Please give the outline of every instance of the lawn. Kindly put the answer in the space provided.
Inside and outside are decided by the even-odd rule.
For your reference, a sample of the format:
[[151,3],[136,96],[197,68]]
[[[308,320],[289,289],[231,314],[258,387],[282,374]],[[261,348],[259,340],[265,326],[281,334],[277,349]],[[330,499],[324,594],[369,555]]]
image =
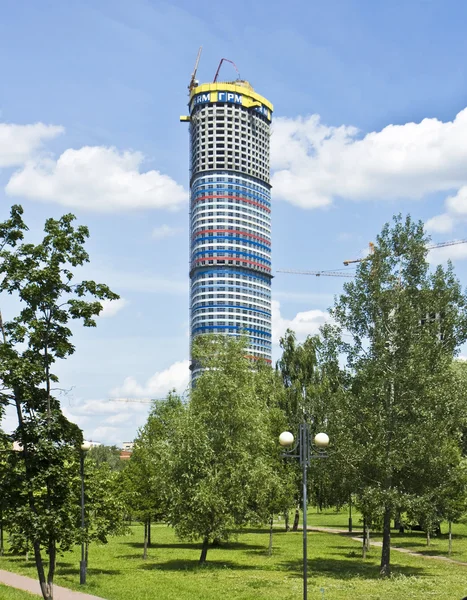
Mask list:
[[29,594],[29,593],[18,590],[13,589],[4,585],[0,584],[0,600],[37,600],[38,596]]
[[[110,600],[262,600],[300,600],[302,587],[301,572],[302,532],[295,533],[278,530],[274,535],[273,557],[267,557],[268,531],[261,529],[250,529],[241,533],[235,541],[209,550],[207,567],[198,568],[200,545],[182,542],[176,539],[171,529],[161,525],[153,526],[152,544],[147,561],[142,560],[143,527],[132,526],[132,535],[112,539],[107,546],[91,546],[89,559],[88,582],[84,588],[79,587],[79,548],[59,559],[56,583],[74,589],[85,591]],[[379,550],[374,548],[366,561],[361,560],[359,543],[342,536],[312,532],[309,536],[309,600],[424,600],[431,598],[438,600],[460,600],[467,592],[467,568],[435,561],[393,553],[394,573],[389,580],[381,580],[378,576]],[[0,558],[0,568],[36,577],[34,563],[22,557],[7,556]]]
[[[444,522],[441,525],[441,536],[432,536],[430,546],[426,546],[426,536],[424,532],[410,531],[400,534],[398,530],[393,530],[391,534],[391,545],[428,555],[438,555],[448,557],[448,524]],[[338,512],[331,510],[320,512],[309,509],[308,514],[308,526],[312,526],[348,529],[348,510]],[[452,524],[452,550],[451,559],[467,562],[467,524],[464,519],[464,522]],[[353,530],[357,536],[362,532],[362,524],[360,520],[360,515],[357,511],[353,511]],[[374,541],[381,541],[382,537],[379,532],[373,532],[370,537]],[[291,523],[293,520],[293,515],[291,515]]]

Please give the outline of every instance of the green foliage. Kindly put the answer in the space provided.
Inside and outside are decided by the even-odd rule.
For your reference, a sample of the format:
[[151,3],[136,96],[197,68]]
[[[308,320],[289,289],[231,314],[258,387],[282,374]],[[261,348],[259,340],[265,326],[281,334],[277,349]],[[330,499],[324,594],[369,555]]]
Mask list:
[[[2,326],[3,342],[0,346],[0,404],[12,403],[15,407],[19,425],[12,436],[22,449],[20,453],[8,456],[10,468],[7,476],[8,516],[18,547],[32,546],[43,596],[47,600],[52,597],[56,552],[67,549],[73,544],[77,534],[77,521],[74,516],[76,471],[76,459],[83,436],[78,427],[68,421],[61,412],[59,402],[52,395],[52,384],[59,379],[51,370],[55,362],[74,353],[70,321],[81,319],[84,326],[96,326],[95,318],[103,308],[100,301],[119,298],[107,286],[90,281],[74,281],[74,271],[90,260],[84,246],[89,233],[85,226],[73,226],[74,216],[69,214],[57,219],[46,219],[43,240],[37,244],[22,241],[27,228],[22,219],[23,208],[14,205],[9,219],[0,225],[0,293],[13,295],[20,307],[16,316]],[[49,571],[46,579],[43,561],[44,549],[49,557]]]
[[88,452],[87,457],[95,463],[99,467],[104,464],[107,464],[112,471],[120,471],[125,468],[127,462],[120,459],[121,450],[116,446],[112,446],[101,445],[97,446],[93,446]]
[[[85,520],[86,528],[84,541],[88,543],[95,541],[106,544],[109,536],[121,535],[127,532],[127,527],[125,522],[126,508],[124,495],[120,486],[119,472],[112,470],[108,462],[104,462],[98,465],[89,457],[85,459]],[[80,505],[78,495],[75,501],[75,507]]]
[[277,472],[279,453],[277,438],[281,424],[276,408],[269,405],[268,401],[273,401],[274,385],[278,380],[261,368],[257,371],[245,356],[245,341],[219,336],[203,336],[196,339],[193,349],[193,356],[204,368],[191,395],[189,404],[179,420],[172,445],[171,464],[172,497],[169,520],[181,538],[192,540],[201,538],[203,542],[202,563],[205,559],[208,543],[217,540],[228,540],[235,528],[250,521],[266,519],[278,507],[283,508],[285,501],[276,495],[280,490],[280,482]]
[[456,391],[458,386],[451,364],[458,347],[467,339],[467,302],[450,264],[446,269],[439,267],[431,274],[426,258],[426,240],[422,223],[396,217],[392,227],[386,225],[377,239],[374,254],[360,263],[355,281],[345,284],[345,293],[338,298],[331,313],[337,324],[351,340],[341,344],[351,376],[350,393],[346,394],[340,417],[342,426],[336,431],[336,446],[343,444],[358,476],[358,492],[365,510],[370,489],[384,511],[385,534],[383,541],[382,573],[389,572],[389,519],[393,513],[416,496],[420,498],[441,485],[447,469],[455,466],[461,424],[465,422],[465,404]]
[[[276,365],[284,384],[285,390],[278,403],[283,408],[287,418],[289,430],[297,434],[299,424],[305,419],[309,421],[315,434],[321,431],[327,432],[333,442],[328,454],[328,461],[318,461],[314,464],[309,476],[311,497],[321,508],[332,505],[340,506],[347,501],[351,492],[354,488],[355,471],[346,459],[345,442],[340,434],[345,426],[343,422],[343,407],[347,400],[349,377],[340,367],[339,362],[340,339],[336,328],[326,324],[321,330],[321,336],[310,336],[301,344],[297,343],[295,333],[288,330],[280,341],[284,353]],[[298,501],[301,484],[301,474],[296,464],[296,496]]]
[[128,510],[133,516],[144,521],[151,519],[162,519],[166,516],[170,502],[169,457],[177,421],[183,413],[185,409],[180,397],[173,392],[165,399],[154,401],[146,424],[139,431],[129,463],[121,478],[121,487],[124,492]]

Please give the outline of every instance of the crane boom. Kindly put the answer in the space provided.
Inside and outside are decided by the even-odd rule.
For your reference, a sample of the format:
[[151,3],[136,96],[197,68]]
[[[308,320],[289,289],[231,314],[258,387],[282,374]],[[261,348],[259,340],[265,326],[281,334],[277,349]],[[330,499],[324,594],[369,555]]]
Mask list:
[[224,61],[232,64],[237,72],[238,76],[238,79],[240,79],[240,74],[238,69],[234,62],[228,59],[224,58],[222,58],[217,69],[213,82],[214,83],[216,83],[220,70],[221,67]]
[[294,270],[277,270],[278,273],[296,274],[305,275],[324,276],[348,277],[353,277],[355,276],[347,272],[337,271],[312,271],[304,270],[306,271]]
[[191,92],[194,87],[196,87],[196,75],[199,63],[202,50],[202,46],[200,46],[196,60],[193,72],[191,76],[190,82],[188,86],[188,90]]
[[456,240],[444,242],[428,246],[427,247],[428,250],[445,247],[450,246],[467,243],[467,239],[462,239],[464,240]]
[[[467,243],[467,238],[462,240],[452,240],[426,246],[426,249],[429,250],[446,247]],[[369,258],[367,257],[357,259],[347,260],[342,263],[346,266],[355,263],[359,263]],[[374,248],[374,244],[370,243],[370,256]]]
[[131,398],[109,398],[108,401],[111,402],[115,402],[136,403],[146,403],[148,404],[158,399],[149,399],[141,398],[143,399]]

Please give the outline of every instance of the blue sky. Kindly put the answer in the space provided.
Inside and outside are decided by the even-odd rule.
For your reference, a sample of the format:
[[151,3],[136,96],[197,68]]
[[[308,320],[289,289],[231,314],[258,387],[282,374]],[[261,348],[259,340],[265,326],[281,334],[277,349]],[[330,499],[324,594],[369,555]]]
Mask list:
[[[466,23],[467,5],[460,0],[399,0],[388,3],[365,0],[213,3],[205,1],[105,0],[57,1],[3,0],[0,27],[0,217],[4,219],[13,201],[23,204],[32,236],[38,236],[45,218],[71,211],[92,230],[89,246],[92,262],[84,273],[109,284],[123,297],[121,303],[106,308],[96,330],[76,329],[77,354],[60,366],[63,410],[83,427],[87,438],[114,444],[133,438],[147,411],[145,404],[109,402],[109,397],[162,397],[172,385],[183,389],[187,380],[188,336],[188,130],[177,119],[186,112],[187,86],[199,45],[204,45],[198,76],[201,81],[211,81],[222,56],[235,61],[242,76],[275,105],[272,145],[273,185],[273,268],[338,269],[344,259],[358,257],[393,213],[404,212],[425,220],[435,242],[467,237],[467,124]],[[276,275],[273,284],[275,340],[287,326],[295,327],[301,337],[315,332],[345,279]],[[463,283],[467,274],[467,244],[431,254],[433,263],[451,258]],[[8,319],[15,307],[7,298],[0,308]],[[235,76],[227,65],[222,77]],[[7,429],[13,422],[9,415],[4,424]]]

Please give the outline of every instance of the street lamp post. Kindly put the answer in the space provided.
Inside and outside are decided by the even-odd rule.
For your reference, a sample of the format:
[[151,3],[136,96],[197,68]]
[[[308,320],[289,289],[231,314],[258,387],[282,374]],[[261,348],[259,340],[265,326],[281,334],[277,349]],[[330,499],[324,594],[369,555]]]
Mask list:
[[[323,433],[319,433],[315,436],[313,442],[309,423],[303,423],[299,425],[299,440],[297,444],[288,451],[284,452],[283,456],[287,458],[298,458],[302,468],[303,504],[303,600],[307,600],[307,471],[312,459],[322,458],[326,457],[325,449],[329,443],[329,438],[327,434]],[[292,433],[288,432],[283,432],[279,437],[279,441],[280,445],[286,448],[291,446],[294,442],[294,437]],[[317,452],[313,452],[313,447],[317,448]]]
[[83,440],[80,450],[80,464],[81,486],[81,521],[82,537],[81,550],[80,573],[80,585],[84,585],[86,582],[86,572],[87,566],[85,554],[85,506],[84,483],[84,461],[85,453],[91,449],[92,443]]

